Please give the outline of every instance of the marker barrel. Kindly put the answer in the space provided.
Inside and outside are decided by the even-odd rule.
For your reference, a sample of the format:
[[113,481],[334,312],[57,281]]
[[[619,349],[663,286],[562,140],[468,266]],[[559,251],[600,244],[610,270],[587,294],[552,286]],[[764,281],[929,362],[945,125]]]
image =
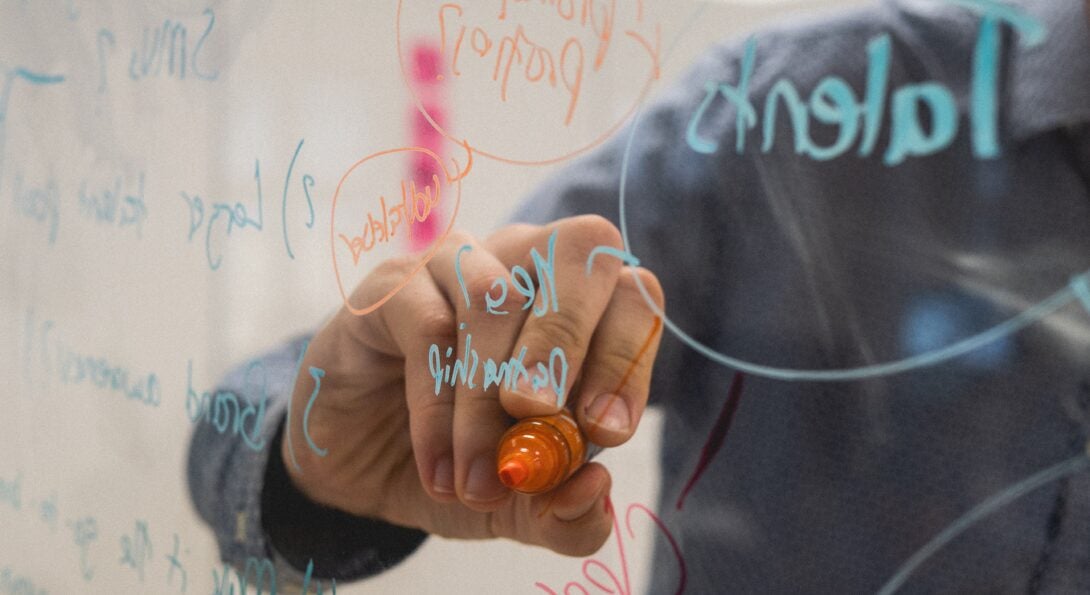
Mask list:
[[589,459],[588,442],[569,412],[565,410],[554,415],[526,418],[519,421],[506,431],[499,444],[497,456],[497,473],[502,483],[509,488],[522,493],[533,494],[546,492],[555,488],[573,474]]

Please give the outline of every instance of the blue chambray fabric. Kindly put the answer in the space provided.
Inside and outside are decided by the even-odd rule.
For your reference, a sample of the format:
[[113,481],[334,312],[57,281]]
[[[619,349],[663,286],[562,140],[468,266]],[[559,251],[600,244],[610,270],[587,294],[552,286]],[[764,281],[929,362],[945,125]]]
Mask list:
[[[735,114],[726,101],[713,103],[699,131],[720,145],[713,154],[697,154],[686,143],[686,129],[705,96],[706,82],[737,84],[744,47],[742,39],[718,45],[642,113],[638,125],[557,175],[524,200],[515,219],[542,222],[581,213],[598,213],[619,224],[621,172],[629,139],[624,201],[630,251],[662,280],[671,322],[713,351],[780,370],[851,370],[928,354],[993,328],[1053,296],[1090,268],[1090,28],[1081,0],[1026,0],[1013,5],[1046,25],[1047,41],[1028,47],[1018,32],[1003,27],[998,81],[1000,154],[992,160],[974,157],[970,131],[972,61],[981,19],[964,2],[896,1],[827,19],[759,31],[749,95],[759,120],[737,152]],[[679,510],[675,505],[722,407],[733,373],[667,333],[656,366],[651,399],[664,411],[660,515],[684,555],[687,593],[874,593],[920,547],[975,505],[1021,479],[1084,451],[1090,414],[1090,313],[1072,298],[1046,317],[966,353],[906,371],[841,381],[785,380],[766,373],[747,373],[737,414],[724,446]],[[914,570],[902,592],[1090,592],[1090,474],[1083,472],[1044,485],[975,525]],[[805,99],[822,77],[841,76],[860,96],[866,80],[868,43],[886,34],[890,40],[889,91],[932,80],[950,89],[959,110],[957,135],[947,148],[888,167],[882,159],[891,139],[888,108],[872,154],[860,156],[858,146],[824,162],[796,153],[791,119],[781,110],[767,151],[762,150],[764,101],[777,81],[789,80]],[[190,482],[197,507],[216,532],[225,558],[241,564],[250,555],[277,557],[259,530],[236,540],[239,514],[260,528],[261,480],[267,458],[198,428],[191,451]],[[682,577],[670,544],[658,535],[651,593],[674,593]],[[287,383],[269,389],[268,440],[283,420]],[[361,563],[375,552],[345,551],[343,565],[356,577],[380,570]],[[291,379],[297,346],[286,346],[267,365]],[[810,120],[814,143],[829,146],[836,131]]]

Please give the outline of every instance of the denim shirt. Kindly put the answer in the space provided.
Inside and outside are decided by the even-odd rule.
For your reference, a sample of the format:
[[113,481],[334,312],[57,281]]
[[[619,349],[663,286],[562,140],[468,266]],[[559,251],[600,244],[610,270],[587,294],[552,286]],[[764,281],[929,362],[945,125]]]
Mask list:
[[[668,325],[653,378],[652,401],[664,411],[660,516],[673,541],[659,534],[651,592],[687,592],[833,593],[877,592],[915,552],[976,505],[1041,470],[1081,455],[1090,436],[1090,292],[1083,276],[1090,268],[1090,25],[1081,0],[1022,0],[999,23],[991,64],[984,55],[989,39],[980,8],[995,2],[902,0],[824,20],[788,25],[717,46],[607,145],[574,163],[526,198],[516,218],[537,223],[582,213],[600,213],[624,228],[628,251],[658,276],[665,290]],[[1082,470],[1045,483],[984,517],[914,567],[903,583],[905,592],[1090,592],[1090,472]],[[275,502],[291,485],[264,486],[278,458],[244,450],[200,428],[191,443],[190,482],[197,508],[217,533],[224,559],[243,565],[246,556],[267,556],[296,574],[261,530],[237,539],[237,516],[262,519],[262,495]],[[357,543],[335,550],[321,565],[328,575],[351,578],[373,573],[405,556],[419,540],[409,533],[392,536],[394,555],[380,543]],[[286,378],[269,407],[266,431],[271,444],[282,422],[297,343],[268,356]],[[707,450],[732,384],[741,387],[733,420],[718,453]],[[707,467],[681,501],[683,489],[703,462]]]

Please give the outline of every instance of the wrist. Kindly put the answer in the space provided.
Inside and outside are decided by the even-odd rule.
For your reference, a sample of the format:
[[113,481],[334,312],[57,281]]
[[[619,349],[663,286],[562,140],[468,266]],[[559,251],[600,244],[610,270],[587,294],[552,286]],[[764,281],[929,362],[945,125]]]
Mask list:
[[428,535],[418,530],[394,525],[378,519],[360,516],[316,501],[306,494],[292,478],[290,472],[291,458],[284,456],[286,449],[282,429],[272,443],[280,449],[281,457],[269,456],[262,494],[262,526],[275,551],[293,566],[300,570],[313,562],[314,576],[323,578],[354,579],[374,574],[399,562],[413,552]]

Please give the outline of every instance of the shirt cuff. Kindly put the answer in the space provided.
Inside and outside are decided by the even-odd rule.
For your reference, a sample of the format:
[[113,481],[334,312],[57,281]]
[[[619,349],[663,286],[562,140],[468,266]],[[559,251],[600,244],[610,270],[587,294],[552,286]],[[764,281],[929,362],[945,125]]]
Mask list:
[[354,580],[374,575],[401,562],[421,545],[428,534],[420,530],[398,526],[380,520],[362,517],[316,503],[299,491],[290,478],[280,455],[283,429],[282,423],[269,448],[261,499],[262,525],[271,546],[279,558],[297,569],[305,569],[313,563],[313,577],[341,580]]

